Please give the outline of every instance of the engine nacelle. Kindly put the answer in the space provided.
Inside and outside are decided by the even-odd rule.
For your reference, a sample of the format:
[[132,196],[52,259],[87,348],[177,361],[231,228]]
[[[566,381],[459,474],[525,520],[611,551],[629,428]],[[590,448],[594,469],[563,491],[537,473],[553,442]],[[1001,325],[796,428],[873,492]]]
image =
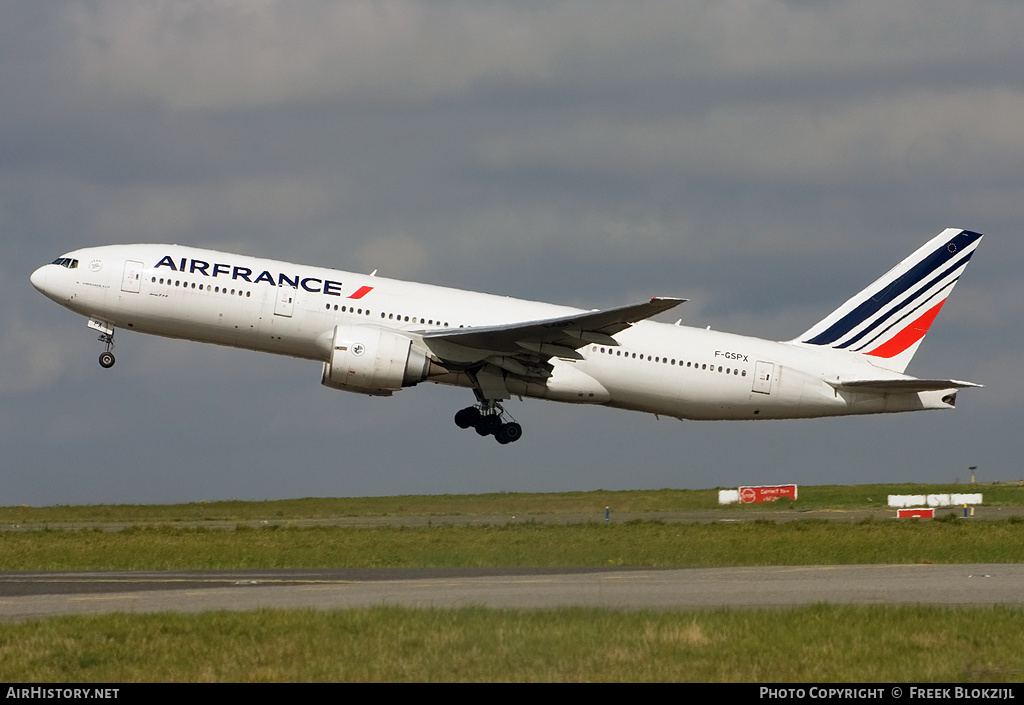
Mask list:
[[337,389],[370,395],[388,396],[404,387],[412,386],[426,379],[431,370],[431,362],[425,351],[414,345],[411,339],[397,332],[371,325],[359,326],[335,326],[330,361],[323,363],[322,384]]

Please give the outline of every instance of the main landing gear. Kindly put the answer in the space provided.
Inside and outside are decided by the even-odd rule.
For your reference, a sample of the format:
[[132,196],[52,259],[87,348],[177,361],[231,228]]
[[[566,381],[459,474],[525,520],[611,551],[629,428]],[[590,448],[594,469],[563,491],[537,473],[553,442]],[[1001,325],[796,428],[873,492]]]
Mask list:
[[454,420],[457,426],[464,429],[472,427],[479,436],[493,435],[498,443],[503,445],[517,441],[522,435],[522,426],[515,421],[503,422],[502,418],[506,413],[500,404],[493,402],[460,409],[455,415]]

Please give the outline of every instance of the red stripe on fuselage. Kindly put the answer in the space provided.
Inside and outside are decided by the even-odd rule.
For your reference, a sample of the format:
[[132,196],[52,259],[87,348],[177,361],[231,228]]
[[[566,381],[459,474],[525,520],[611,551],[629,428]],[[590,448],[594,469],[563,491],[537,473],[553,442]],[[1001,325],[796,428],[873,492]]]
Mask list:
[[889,340],[873,350],[864,354],[886,358],[891,358],[903,352],[924,337],[945,301],[944,299],[906,327]]
[[370,292],[374,287],[367,286],[363,286],[347,298],[352,299],[360,299]]

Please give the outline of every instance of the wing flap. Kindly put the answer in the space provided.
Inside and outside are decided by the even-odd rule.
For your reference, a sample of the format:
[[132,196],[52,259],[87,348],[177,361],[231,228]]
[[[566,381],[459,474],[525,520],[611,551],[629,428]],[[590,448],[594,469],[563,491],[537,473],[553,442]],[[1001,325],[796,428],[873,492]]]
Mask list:
[[656,297],[648,301],[607,309],[581,312],[562,317],[454,330],[429,331],[422,334],[424,342],[429,345],[433,342],[446,343],[497,354],[516,354],[528,351],[546,358],[563,356],[559,350],[567,354],[592,342],[612,346],[618,344],[611,336],[638,322],[675,307],[687,299]]

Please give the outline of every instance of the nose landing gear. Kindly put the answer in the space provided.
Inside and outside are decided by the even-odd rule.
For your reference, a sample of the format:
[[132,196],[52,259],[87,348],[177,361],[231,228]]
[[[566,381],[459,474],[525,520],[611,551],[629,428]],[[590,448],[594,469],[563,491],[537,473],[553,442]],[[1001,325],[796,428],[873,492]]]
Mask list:
[[116,360],[112,352],[114,345],[114,328],[109,325],[91,318],[88,323],[88,327],[100,332],[98,340],[105,344],[105,350],[99,357],[99,365],[105,369],[108,369],[114,365]]
[[462,409],[456,413],[454,418],[456,425],[464,429],[473,428],[479,436],[493,435],[496,441],[503,445],[517,441],[522,435],[522,426],[513,420],[504,423],[501,418],[507,414],[502,406],[496,402],[490,402]]

